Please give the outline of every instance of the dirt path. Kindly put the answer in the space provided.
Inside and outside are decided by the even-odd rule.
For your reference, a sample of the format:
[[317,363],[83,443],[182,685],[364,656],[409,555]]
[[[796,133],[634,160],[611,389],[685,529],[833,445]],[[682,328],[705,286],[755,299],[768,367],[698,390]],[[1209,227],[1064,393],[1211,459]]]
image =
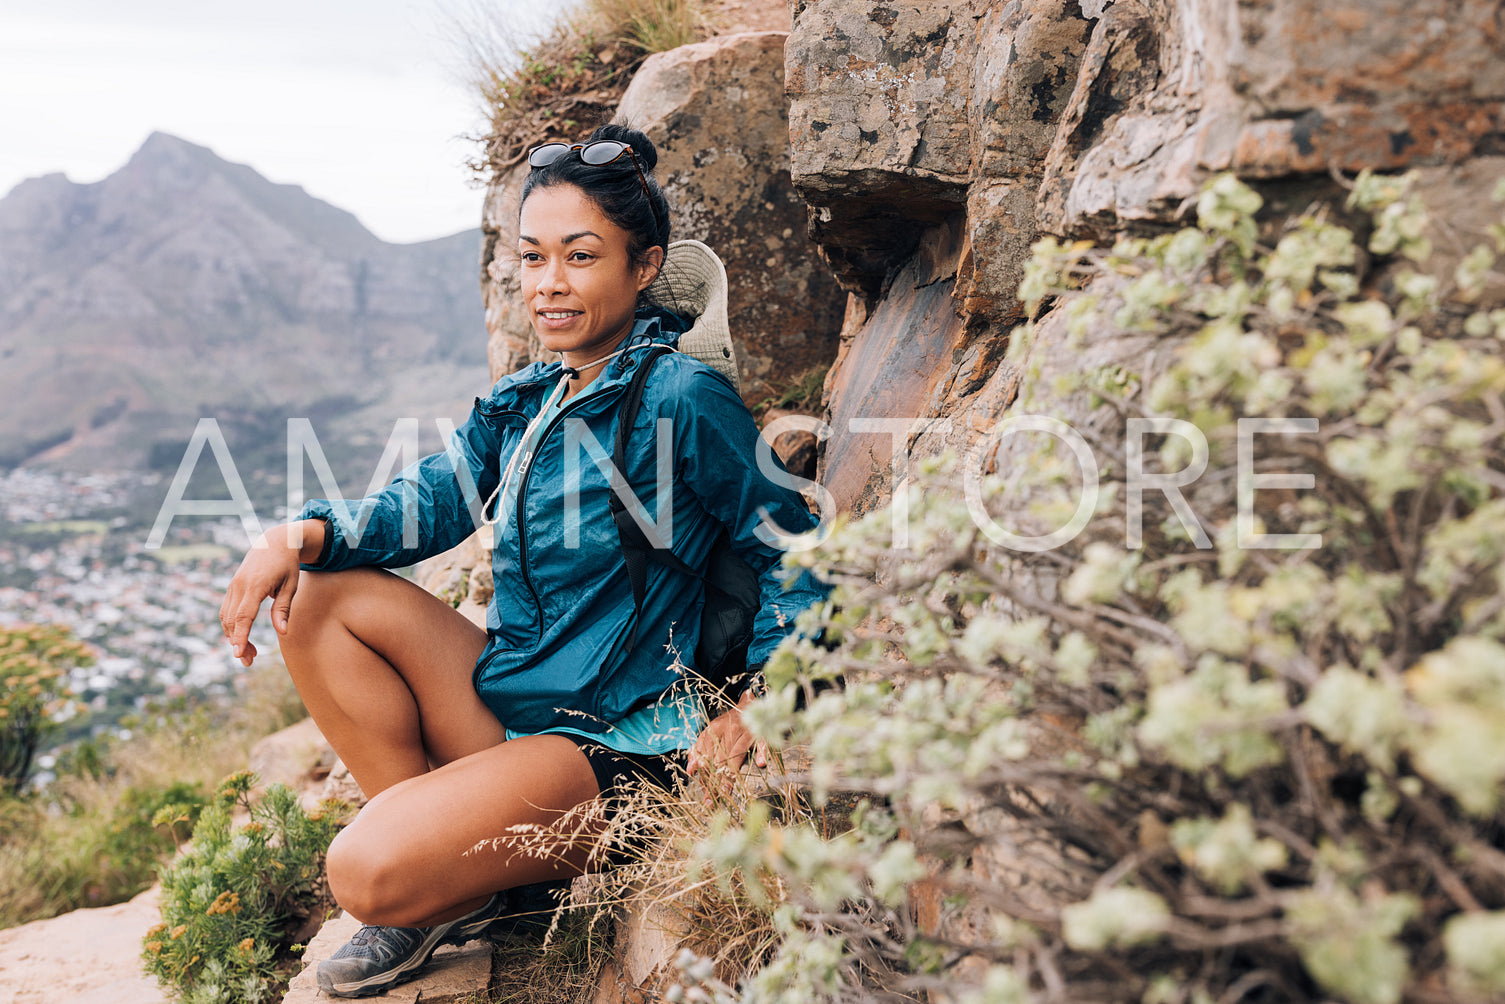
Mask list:
[[82,910],[0,932],[0,1000],[18,1004],[167,1004],[169,998],[153,979],[142,974],[140,964],[141,940],[148,929],[160,921],[158,889],[153,887],[126,903],[108,907]]

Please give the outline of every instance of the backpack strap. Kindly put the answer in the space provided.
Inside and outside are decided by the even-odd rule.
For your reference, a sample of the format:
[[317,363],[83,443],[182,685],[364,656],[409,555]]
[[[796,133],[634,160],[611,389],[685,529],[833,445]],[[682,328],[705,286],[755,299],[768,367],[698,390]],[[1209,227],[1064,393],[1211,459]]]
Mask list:
[[668,548],[655,547],[626,508],[624,497],[629,490],[625,477],[627,442],[639,411],[647,379],[658,358],[674,351],[666,346],[655,346],[647,350],[647,356],[639,364],[625,391],[618,411],[613,453],[613,467],[611,478],[610,512],[618,529],[620,542],[632,592],[635,615],[627,644],[628,651],[635,645],[637,627],[641,619],[646,590],[647,564],[650,555],[663,564],[704,581],[704,576],[683,561]]
[[667,546],[655,546],[627,509],[624,499],[630,489],[625,480],[627,441],[635,423],[650,370],[659,357],[673,350],[657,345],[638,366],[619,406],[614,446],[609,507],[616,526],[633,596],[634,618],[627,640],[628,651],[635,647],[646,591],[648,559],[701,581],[707,590],[707,602],[701,617],[701,633],[695,656],[703,681],[715,691],[727,692],[747,677],[746,654],[752,638],[754,618],[760,598],[759,576],[734,551],[724,528],[712,547],[704,573],[686,563]]

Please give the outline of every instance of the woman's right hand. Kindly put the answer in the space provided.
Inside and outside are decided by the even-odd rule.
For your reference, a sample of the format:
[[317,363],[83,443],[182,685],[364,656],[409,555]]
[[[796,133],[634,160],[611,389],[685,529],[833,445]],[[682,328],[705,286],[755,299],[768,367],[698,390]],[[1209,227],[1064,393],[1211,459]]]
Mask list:
[[[320,520],[304,520],[297,523],[279,525],[266,531],[247,553],[227,588],[220,610],[220,620],[235,657],[247,668],[251,665],[258,651],[248,636],[264,599],[272,598],[271,616],[274,629],[280,634],[286,633],[293,597],[298,583],[300,562],[315,561],[322,552],[326,524]],[[301,546],[294,546],[292,532],[296,527],[302,530]]]

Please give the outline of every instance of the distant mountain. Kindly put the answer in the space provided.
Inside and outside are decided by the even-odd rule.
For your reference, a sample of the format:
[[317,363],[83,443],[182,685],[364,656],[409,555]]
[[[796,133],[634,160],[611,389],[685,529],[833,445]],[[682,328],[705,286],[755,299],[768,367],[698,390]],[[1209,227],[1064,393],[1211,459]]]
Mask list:
[[275,453],[283,447],[287,417],[312,417],[322,442],[351,437],[381,444],[398,416],[418,417],[434,443],[433,417],[457,414],[487,383],[483,313],[478,280],[480,230],[413,245],[390,245],[373,236],[350,214],[175,137],[155,132],[121,170],[96,184],[77,185],[58,173],[24,182],[0,201],[0,468],[26,463],[81,469],[174,469],[199,416],[215,416],[237,444]]

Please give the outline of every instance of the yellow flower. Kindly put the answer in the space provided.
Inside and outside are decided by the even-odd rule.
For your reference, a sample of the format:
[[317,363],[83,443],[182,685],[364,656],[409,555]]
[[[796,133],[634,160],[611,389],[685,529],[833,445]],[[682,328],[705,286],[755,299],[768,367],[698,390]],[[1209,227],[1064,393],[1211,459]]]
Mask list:
[[233,914],[239,912],[240,904],[238,893],[232,892],[221,892],[206,911],[211,916],[222,914]]
[[254,948],[254,939],[249,937],[242,940],[238,945],[239,950],[247,954],[251,954]]
[[180,924],[173,929],[170,936],[172,940],[176,940],[182,936],[186,931],[186,925]]

